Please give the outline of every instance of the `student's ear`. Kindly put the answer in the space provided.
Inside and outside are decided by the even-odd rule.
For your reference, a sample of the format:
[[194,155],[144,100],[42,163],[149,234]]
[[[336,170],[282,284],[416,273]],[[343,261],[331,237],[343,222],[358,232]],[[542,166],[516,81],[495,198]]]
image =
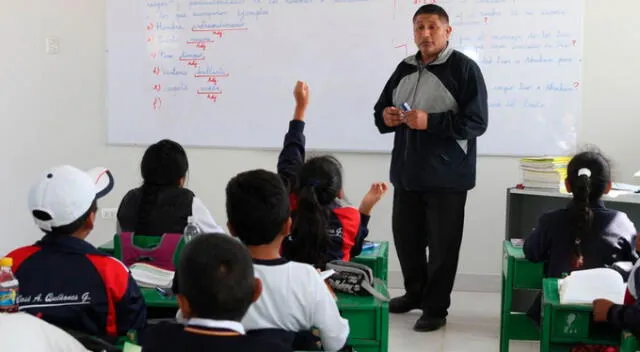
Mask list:
[[183,188],[186,182],[186,176],[181,178],[180,179],[178,183],[179,187],[182,188]]
[[233,227],[230,222],[227,222],[227,227],[231,236],[235,238],[237,238],[237,237],[236,233]]
[[183,318],[186,320],[186,319],[190,319],[192,314],[189,302],[188,301],[185,296],[181,294],[177,294],[176,296],[179,308],[182,313]]
[[447,23],[447,30],[446,28],[447,35],[447,39],[449,39],[453,29],[451,25]]
[[261,280],[258,278],[254,278],[254,291],[252,301],[252,303],[254,303],[258,300],[262,293],[263,288]]
[[291,216],[289,216],[283,225],[283,226],[280,233],[282,235],[289,235],[291,232],[292,224],[292,220]]
[[94,228],[96,216],[97,213],[95,212],[90,212],[83,226],[84,230],[85,230],[88,232],[90,232]]
[[568,178],[565,178],[564,184],[565,184],[566,191],[570,193],[571,193],[571,189],[570,184]]
[[604,190],[603,194],[607,194],[611,191],[612,187],[612,181],[609,181],[606,186]]
[[341,199],[345,199],[344,191],[345,190],[341,189],[338,194],[338,198]]

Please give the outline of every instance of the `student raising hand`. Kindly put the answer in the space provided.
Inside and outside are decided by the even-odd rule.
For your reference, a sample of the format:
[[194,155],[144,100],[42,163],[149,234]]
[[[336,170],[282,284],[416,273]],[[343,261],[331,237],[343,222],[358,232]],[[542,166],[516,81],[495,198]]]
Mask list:
[[296,103],[294,115],[294,119],[300,121],[304,120],[304,114],[309,102],[309,91],[308,86],[305,82],[301,81],[297,81],[296,85],[294,89],[294,96]]
[[372,184],[367,194],[363,198],[360,205],[359,209],[361,213],[369,216],[373,208],[382,198],[385,194],[388,188],[387,184],[383,182],[378,182]]

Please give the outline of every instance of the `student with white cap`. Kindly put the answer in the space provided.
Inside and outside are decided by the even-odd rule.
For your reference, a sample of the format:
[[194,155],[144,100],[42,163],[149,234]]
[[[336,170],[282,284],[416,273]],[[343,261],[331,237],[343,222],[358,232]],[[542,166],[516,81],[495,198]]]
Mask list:
[[84,172],[72,166],[62,165],[43,172],[29,191],[28,206],[36,224],[46,235],[35,244],[17,249],[6,255],[13,259],[13,271],[19,282],[18,304],[21,311],[30,313],[56,326],[102,337],[114,337],[126,335],[129,331],[142,329],[146,320],[146,308],[141,292],[125,266],[118,260],[102,253],[85,240],[94,227],[97,208],[97,200],[111,191],[114,184],[113,176],[106,168],[97,168]]

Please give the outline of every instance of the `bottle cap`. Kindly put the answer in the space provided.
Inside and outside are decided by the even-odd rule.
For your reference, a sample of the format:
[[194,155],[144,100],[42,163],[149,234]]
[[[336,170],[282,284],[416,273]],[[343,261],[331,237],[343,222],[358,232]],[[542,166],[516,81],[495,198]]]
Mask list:
[[0,266],[3,267],[12,267],[13,265],[13,258],[9,257],[5,257],[1,259],[0,260]]

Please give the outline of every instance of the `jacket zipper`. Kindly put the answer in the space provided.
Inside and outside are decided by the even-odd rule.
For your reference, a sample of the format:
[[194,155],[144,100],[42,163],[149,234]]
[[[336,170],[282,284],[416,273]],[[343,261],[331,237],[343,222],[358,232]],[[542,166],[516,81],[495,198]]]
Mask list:
[[[422,64],[418,62],[418,77],[411,101],[411,106],[414,107],[419,86],[423,69],[423,65]],[[408,158],[409,138],[409,132],[410,130],[408,126],[405,126],[405,139],[404,158],[405,164]]]

